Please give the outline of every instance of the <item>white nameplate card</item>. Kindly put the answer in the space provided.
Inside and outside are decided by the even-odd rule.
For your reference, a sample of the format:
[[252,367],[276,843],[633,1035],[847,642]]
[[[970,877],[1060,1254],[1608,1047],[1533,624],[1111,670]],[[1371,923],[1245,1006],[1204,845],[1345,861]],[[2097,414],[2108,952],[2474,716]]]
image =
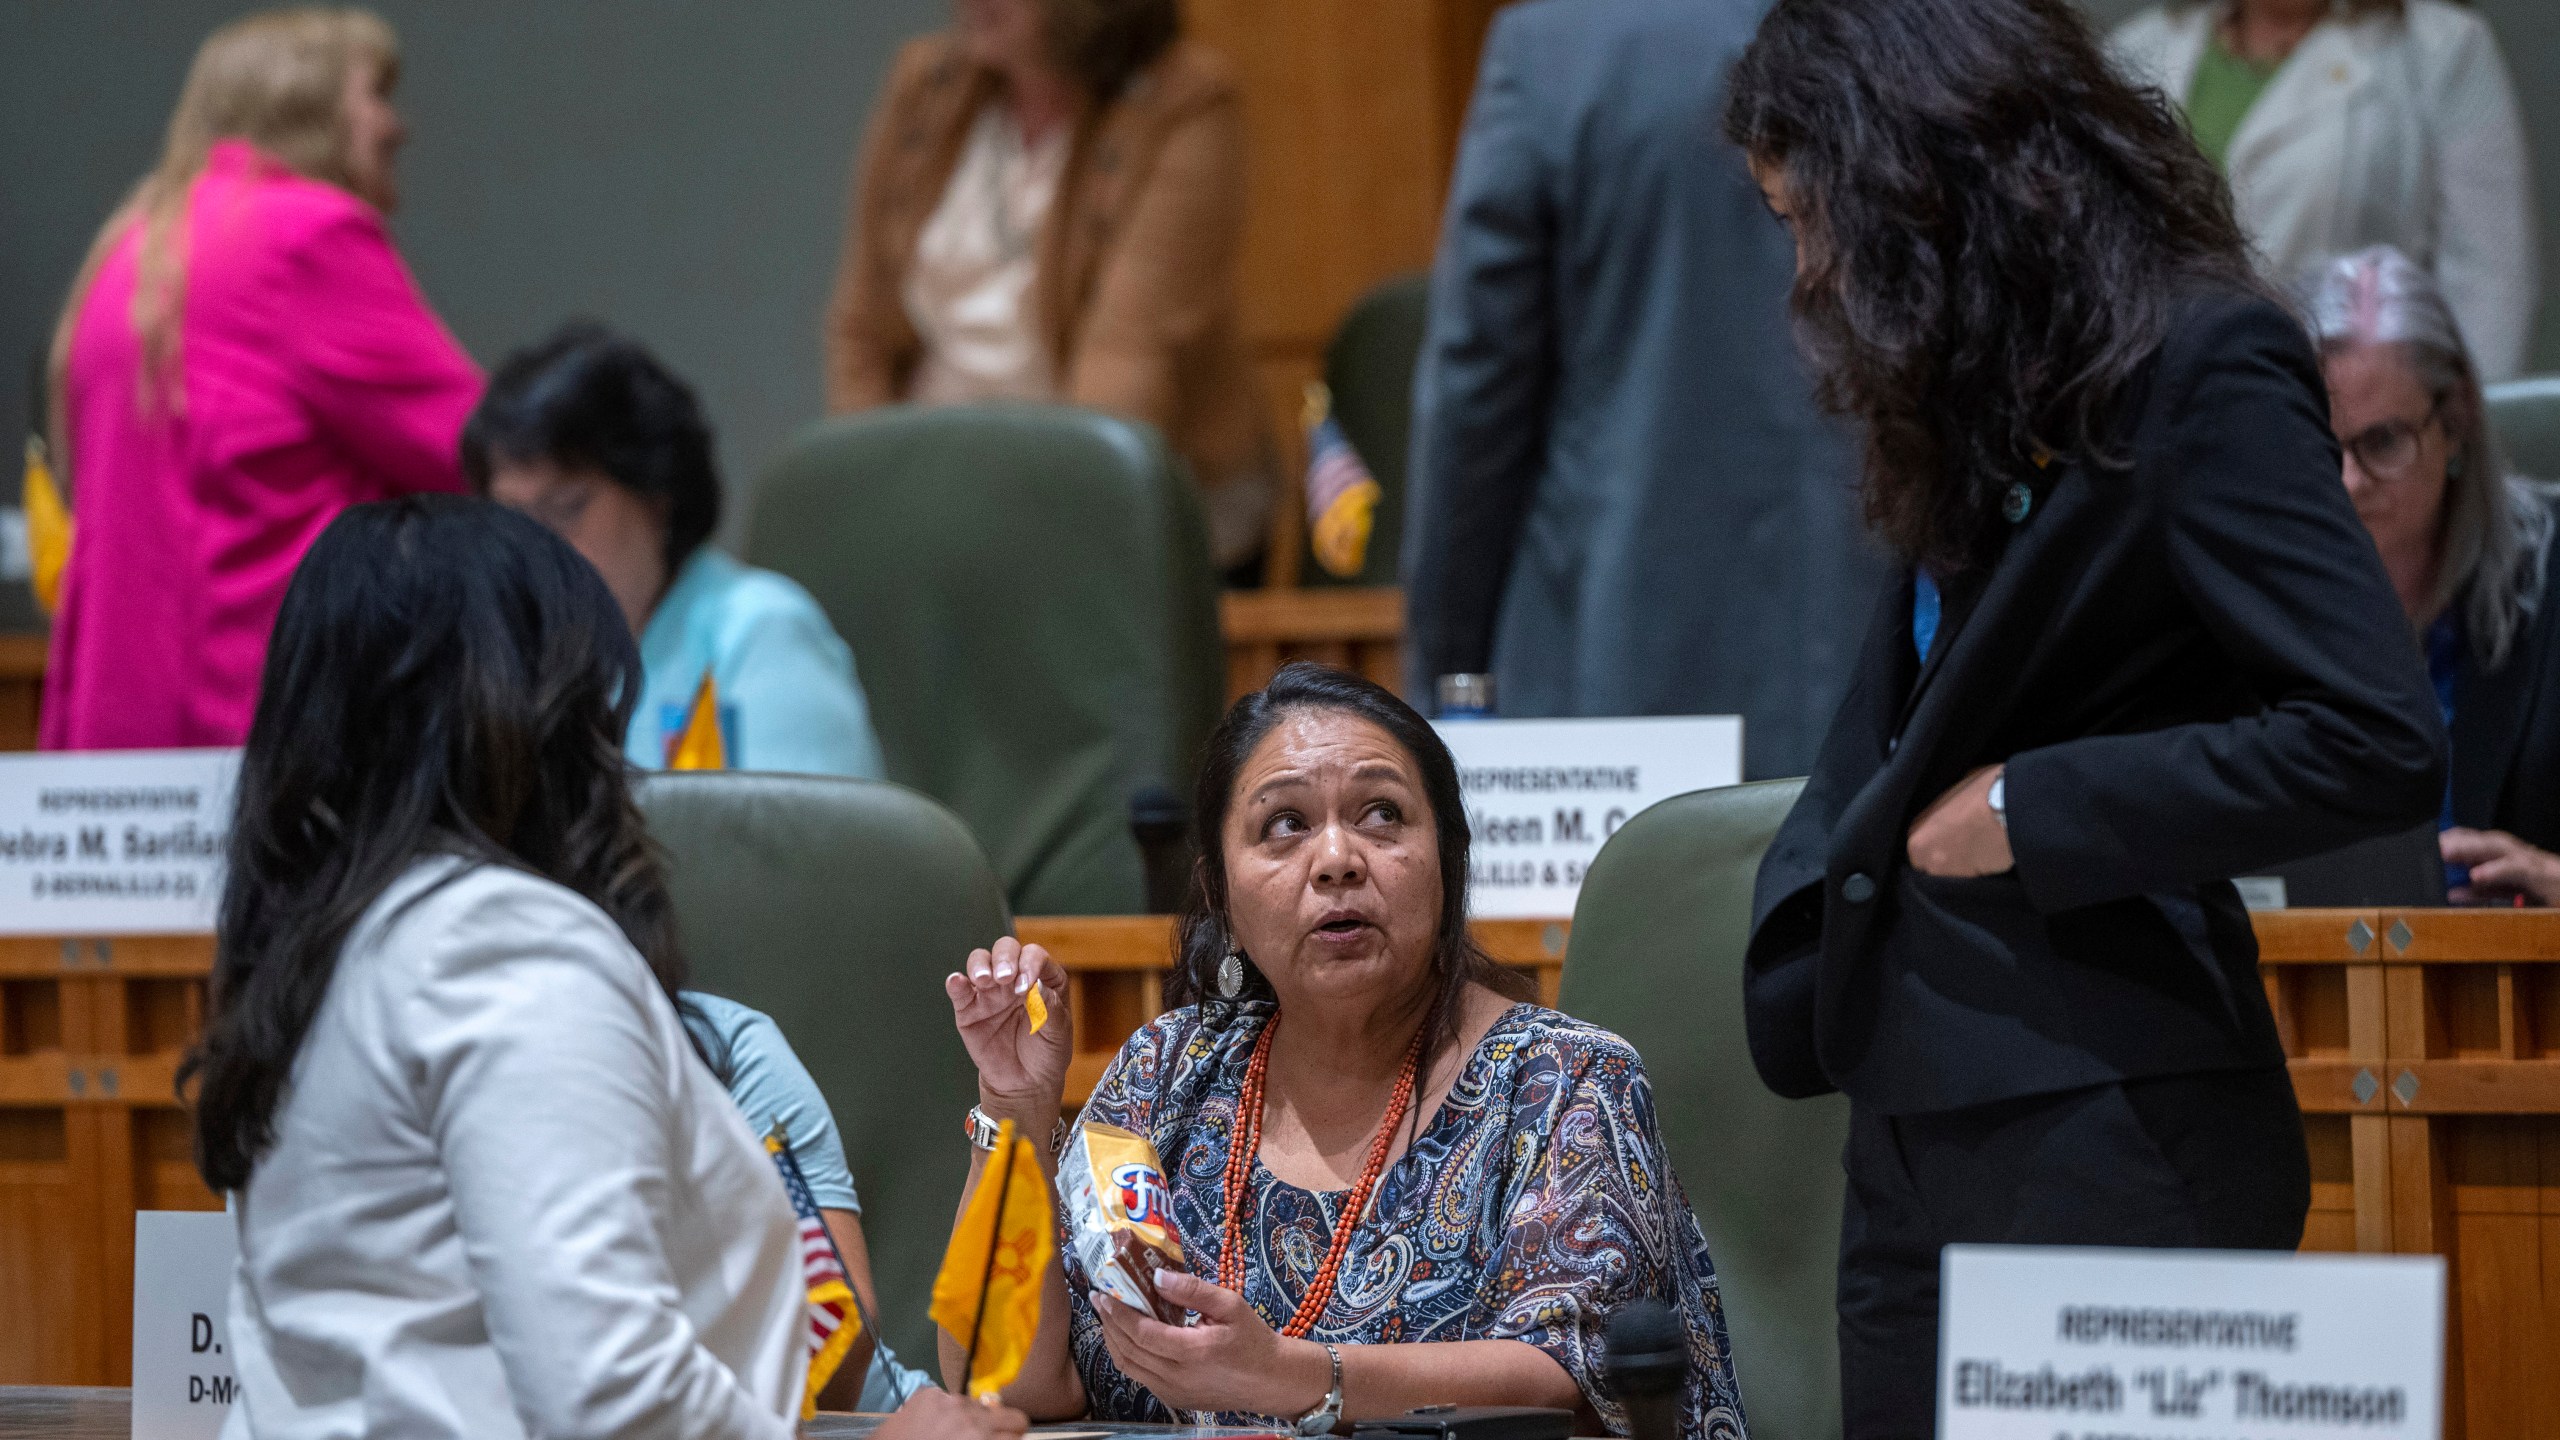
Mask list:
[[133,1298],[131,1415],[133,1440],[213,1440],[221,1431],[234,1396],[234,1376],[227,1338],[228,1294],[238,1255],[233,1217],[226,1212],[141,1211],[136,1214]]
[[1688,792],[1740,783],[1742,772],[1742,720],[1736,716],[1529,720],[1465,719],[1442,721],[1435,727],[1456,758],[1471,831],[1470,913],[1478,918],[1563,918],[1572,915],[1583,875],[1605,841],[1630,818],[1658,801]]
[[2014,1247],[1956,1245],[1943,1251],[1937,1440],[2050,1440],[2095,1435],[2139,1440],[2432,1440],[2440,1435],[2446,1273],[2442,1257]]
[[208,933],[214,928],[223,852],[241,753],[236,750],[165,750],[0,755],[0,935],[68,936]]

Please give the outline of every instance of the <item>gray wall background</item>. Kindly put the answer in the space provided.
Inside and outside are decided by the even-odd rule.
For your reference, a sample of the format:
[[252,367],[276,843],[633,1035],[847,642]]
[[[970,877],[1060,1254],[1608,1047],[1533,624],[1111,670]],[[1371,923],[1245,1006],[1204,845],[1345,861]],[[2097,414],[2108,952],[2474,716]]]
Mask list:
[[[698,386],[719,434],[734,530],[755,471],[822,406],[818,326],[842,229],[853,147],[898,42],[946,22],[947,0],[758,0],[753,6],[626,0],[529,5],[501,0],[372,0],[403,40],[403,74],[397,98],[410,129],[394,231],[430,302],[484,367],[570,316],[589,316],[631,330]],[[248,0],[0,0],[0,428],[7,441],[0,496],[15,503],[18,438],[26,433],[27,366],[97,225],[152,161],[196,44],[221,21],[259,6]]]

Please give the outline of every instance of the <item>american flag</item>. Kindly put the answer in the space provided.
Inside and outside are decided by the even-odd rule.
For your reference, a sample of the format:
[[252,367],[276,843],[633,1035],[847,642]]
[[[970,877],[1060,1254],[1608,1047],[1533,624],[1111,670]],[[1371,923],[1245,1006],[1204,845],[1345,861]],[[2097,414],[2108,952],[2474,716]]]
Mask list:
[[1310,459],[1304,487],[1311,552],[1326,571],[1340,578],[1355,577],[1363,570],[1381,488],[1330,412],[1330,394],[1321,383],[1311,381],[1307,388],[1305,415]]
[[864,1326],[859,1301],[850,1283],[850,1277],[779,1122],[765,1137],[765,1146],[775,1161],[796,1216],[809,1309],[811,1355],[802,1413],[804,1419],[815,1416],[816,1399],[835,1375]]

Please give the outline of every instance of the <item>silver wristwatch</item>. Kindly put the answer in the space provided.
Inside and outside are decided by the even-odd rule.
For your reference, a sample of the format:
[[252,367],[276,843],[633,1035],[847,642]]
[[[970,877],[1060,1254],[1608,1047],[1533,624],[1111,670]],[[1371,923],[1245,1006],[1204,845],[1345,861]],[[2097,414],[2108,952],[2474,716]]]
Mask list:
[[1314,1409],[1294,1421],[1294,1433],[1299,1436],[1318,1436],[1331,1434],[1340,1421],[1343,1407],[1342,1362],[1338,1348],[1331,1344],[1324,1344],[1331,1366],[1330,1386],[1324,1400]]
[[1986,798],[1988,807],[2005,831],[2008,827],[2008,819],[2005,806],[2005,769],[1994,777],[1987,791]]
[[[1000,1124],[974,1104],[968,1111],[964,1124],[965,1131],[974,1148],[984,1151],[994,1151],[1000,1137]],[[1056,1155],[1061,1151],[1071,1128],[1068,1118],[1061,1113],[1054,1126],[1048,1142],[1049,1154]]]

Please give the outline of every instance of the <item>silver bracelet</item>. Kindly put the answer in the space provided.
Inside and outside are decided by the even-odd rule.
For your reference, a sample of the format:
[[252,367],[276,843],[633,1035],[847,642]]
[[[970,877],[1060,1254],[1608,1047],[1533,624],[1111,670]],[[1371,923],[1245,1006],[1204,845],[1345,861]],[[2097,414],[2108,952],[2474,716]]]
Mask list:
[[1328,1342],[1324,1346],[1330,1362],[1331,1374],[1329,1390],[1323,1401],[1315,1408],[1294,1422],[1294,1434],[1310,1437],[1330,1434],[1339,1423],[1343,1409],[1342,1364],[1340,1350]]

